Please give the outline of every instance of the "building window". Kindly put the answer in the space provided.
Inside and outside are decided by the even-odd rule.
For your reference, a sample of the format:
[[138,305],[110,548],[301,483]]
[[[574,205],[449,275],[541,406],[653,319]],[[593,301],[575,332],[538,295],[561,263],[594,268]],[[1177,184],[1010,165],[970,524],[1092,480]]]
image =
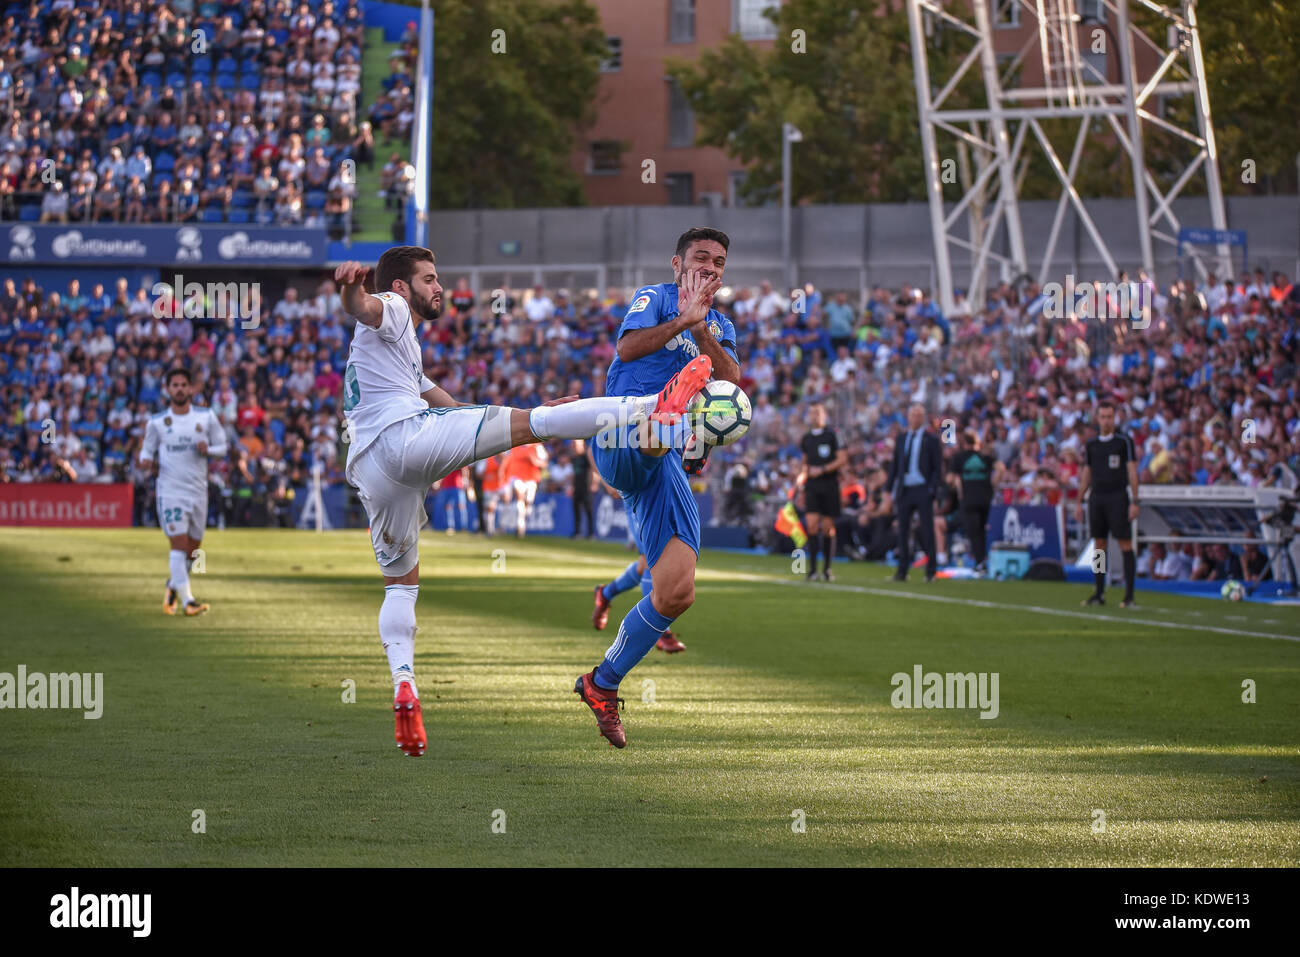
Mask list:
[[997,54],[997,69],[1002,89],[1014,89],[1020,87],[1023,61],[1017,54],[1011,53]]
[[993,11],[993,21],[996,28],[1015,28],[1020,26],[1020,0],[990,0]]
[[670,7],[669,42],[674,43],[690,43],[695,42],[695,0],[671,0]]
[[619,72],[621,68],[621,57],[622,53],[621,42],[621,37],[606,37],[608,57],[602,61],[600,69],[604,73]]
[[665,178],[665,184],[669,192],[668,202],[673,205],[694,205],[693,174],[688,172],[668,173]]
[[622,146],[618,140],[599,140],[590,143],[589,173],[593,175],[609,175],[617,173],[621,168],[621,160]]
[[1105,22],[1106,11],[1104,7],[1103,0],[1079,0],[1078,11],[1082,21]]
[[668,147],[673,148],[681,148],[693,146],[695,137],[695,124],[693,112],[679,83],[674,79],[669,79],[669,118]]
[[739,33],[742,39],[746,41],[775,39],[777,32],[775,23],[764,15],[765,11],[778,8],[780,4],[771,0],[732,0],[732,33]]

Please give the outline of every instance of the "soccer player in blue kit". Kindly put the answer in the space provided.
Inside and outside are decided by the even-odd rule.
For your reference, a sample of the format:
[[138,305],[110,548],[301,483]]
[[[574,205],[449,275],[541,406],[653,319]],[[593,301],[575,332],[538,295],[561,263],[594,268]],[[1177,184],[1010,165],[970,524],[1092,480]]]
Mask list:
[[[694,578],[699,548],[699,513],[686,476],[702,469],[708,446],[699,448],[685,421],[670,427],[649,423],[604,430],[592,443],[593,460],[602,479],[619,492],[637,525],[637,541],[651,571],[652,589],[625,615],[615,639],[598,666],[577,679],[574,690],[593,712],[600,732],[614,747],[623,748],[627,741],[619,714],[618,686],[623,678],[651,649],[665,630],[694,603]],[[710,307],[721,284],[730,240],[723,231],[697,226],[680,235],[671,263],[675,281],[639,288],[618,330],[617,354],[607,371],[607,396],[640,395],[647,384],[656,383],[655,389],[694,363],[710,368],[714,378],[739,383],[735,328],[728,317]]]

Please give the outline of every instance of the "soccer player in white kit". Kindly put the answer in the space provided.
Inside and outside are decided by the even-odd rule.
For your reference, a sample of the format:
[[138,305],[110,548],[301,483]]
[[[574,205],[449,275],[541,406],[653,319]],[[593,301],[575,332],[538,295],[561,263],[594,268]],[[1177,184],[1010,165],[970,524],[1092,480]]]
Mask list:
[[335,275],[344,309],[357,320],[344,379],[344,408],[350,438],[345,477],[357,489],[369,520],[373,548],[385,582],[385,595],[377,624],[394,683],[395,737],[399,748],[410,757],[424,754],[426,739],[413,669],[418,583],[418,538],[426,518],[423,503],[429,485],[451,472],[514,447],[551,439],[591,438],[603,430],[649,419],[674,424],[710,377],[711,361],[704,354],[691,361],[656,395],[591,398],[563,397],[531,410],[459,403],[424,375],[418,327],[424,320],[438,319],[443,301],[433,254],[421,247],[396,246],[383,253],[375,268],[375,294],[367,294],[362,285],[369,268],[357,262],[341,263]]
[[190,588],[189,571],[204,534],[208,511],[208,458],[224,456],[228,449],[225,431],[213,410],[194,406],[191,401],[192,380],[187,369],[177,367],[167,373],[165,386],[170,400],[169,408],[149,419],[140,458],[141,466],[156,471],[156,506],[160,524],[170,542],[169,563],[170,573],[165,594],[163,611],[172,616],[181,602],[186,616],[201,615],[209,609],[209,605],[195,599]]

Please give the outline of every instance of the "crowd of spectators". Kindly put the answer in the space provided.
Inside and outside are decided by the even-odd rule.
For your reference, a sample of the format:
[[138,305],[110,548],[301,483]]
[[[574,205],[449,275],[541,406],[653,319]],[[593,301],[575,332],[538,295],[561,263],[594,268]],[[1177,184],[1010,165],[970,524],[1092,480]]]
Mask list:
[[360,0],[55,0],[6,6],[0,26],[0,218],[45,222],[225,222],[327,226],[338,235],[352,221],[358,166],[374,167],[376,144],[372,123],[394,137],[410,128],[412,42],[395,48],[381,97],[359,116],[364,18]]
[[[1097,400],[1111,398],[1136,446],[1141,482],[1296,487],[1300,467],[1300,396],[1296,396],[1300,292],[1284,275],[1256,272],[1235,281],[1179,282],[1152,297],[1149,326],[1128,320],[1050,319],[1037,287],[997,286],[976,309],[958,295],[956,309],[946,316],[923,290],[876,288],[859,304],[857,292],[825,294],[810,285],[785,296],[765,282],[755,289],[724,289],[717,306],[735,317],[744,388],[754,402],[753,426],[744,441],[716,452],[700,481],[712,488],[726,522],[772,523],[767,506],[798,496],[799,448],[812,400],[825,403],[850,459],[841,487],[862,528],[855,549],[864,556],[888,510],[880,510],[887,465],[910,403],[923,402],[941,435],[973,434],[1005,467],[998,501],[1054,504],[1076,498],[1081,453]],[[142,481],[134,460],[146,419],[164,403],[160,377],[173,364],[191,366],[201,403],[213,406],[232,437],[230,457],[214,466],[214,479],[233,508],[245,499],[266,510],[230,520],[287,520],[284,505],[304,488],[313,464],[320,462],[327,482],[341,482],[340,392],[351,329],[330,279],[288,286],[252,329],[222,318],[159,318],[155,297],[120,280],[112,287],[42,289],[33,281],[8,279],[0,290],[0,474],[7,480]],[[444,292],[445,314],[421,330],[426,373],[459,400],[526,407],[563,394],[600,395],[631,290],[476,290],[462,277]],[[573,451],[557,442],[549,451],[562,476]],[[1202,550],[1194,545],[1187,575],[1194,578]]]

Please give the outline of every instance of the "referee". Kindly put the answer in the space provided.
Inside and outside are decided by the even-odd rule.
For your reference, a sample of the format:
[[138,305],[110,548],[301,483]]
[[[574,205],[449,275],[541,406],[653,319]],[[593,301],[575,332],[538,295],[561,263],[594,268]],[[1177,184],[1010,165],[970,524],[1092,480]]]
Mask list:
[[811,407],[811,430],[803,436],[800,445],[804,461],[806,525],[810,540],[811,560],[807,577],[810,581],[816,577],[817,555],[820,549],[824,555],[823,581],[833,581],[831,566],[834,557],[836,533],[836,522],[841,510],[839,482],[839,470],[847,464],[847,451],[841,447],[833,430],[827,427],[828,416],[824,405],[817,403]]
[[[1083,467],[1080,478],[1080,500],[1076,507],[1076,518],[1082,522],[1084,497],[1091,491],[1088,501],[1089,530],[1094,540],[1094,549],[1105,555],[1109,537],[1112,533],[1118,538],[1122,554],[1125,592],[1121,607],[1134,608],[1135,558],[1130,534],[1131,524],[1139,515],[1137,464],[1134,444],[1128,435],[1115,429],[1116,410],[1112,402],[1102,401],[1095,409],[1099,434],[1087,442]],[[1107,573],[1094,571],[1095,593],[1083,601],[1083,605],[1104,605],[1104,593]]]
[[973,429],[966,429],[962,436],[965,447],[953,456],[949,463],[950,479],[956,486],[959,496],[963,527],[970,544],[976,571],[987,572],[987,528],[995,484],[1000,481],[1003,471],[1002,463],[993,456],[982,452],[979,434]]

